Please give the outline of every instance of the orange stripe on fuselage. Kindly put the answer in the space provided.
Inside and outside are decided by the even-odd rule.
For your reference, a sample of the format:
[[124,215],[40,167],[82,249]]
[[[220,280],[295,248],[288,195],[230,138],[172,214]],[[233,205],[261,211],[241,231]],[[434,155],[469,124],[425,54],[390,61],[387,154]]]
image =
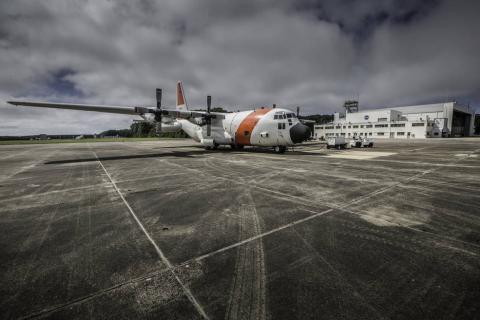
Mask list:
[[[248,114],[246,118],[242,121],[236,131],[235,136],[235,140],[236,144],[241,145],[251,145],[250,140],[253,130],[260,119],[267,113],[273,109],[262,108],[264,109],[258,109]],[[244,134],[248,131],[248,135]]]

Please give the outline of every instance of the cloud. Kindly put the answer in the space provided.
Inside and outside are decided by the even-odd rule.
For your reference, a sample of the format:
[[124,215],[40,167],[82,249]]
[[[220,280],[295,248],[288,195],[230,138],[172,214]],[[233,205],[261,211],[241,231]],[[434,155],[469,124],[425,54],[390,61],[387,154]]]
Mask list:
[[474,15],[480,7],[473,1],[332,1],[249,0],[234,2],[212,0],[198,1],[177,0],[159,1],[70,1],[50,0],[39,2],[20,0],[0,5],[0,135],[46,133],[86,133],[130,126],[132,117],[106,114],[26,108],[9,106],[2,102],[12,97],[57,101],[123,105],[154,105],[154,87],[164,87],[165,104],[174,105],[175,81],[183,79],[189,105],[203,105],[207,94],[212,94],[214,103],[234,110],[275,103],[280,106],[293,107],[300,104],[303,113],[329,113],[340,109],[343,100],[360,95],[361,106],[369,107],[437,101],[452,98],[480,101],[479,76],[479,43],[474,36],[480,25]]

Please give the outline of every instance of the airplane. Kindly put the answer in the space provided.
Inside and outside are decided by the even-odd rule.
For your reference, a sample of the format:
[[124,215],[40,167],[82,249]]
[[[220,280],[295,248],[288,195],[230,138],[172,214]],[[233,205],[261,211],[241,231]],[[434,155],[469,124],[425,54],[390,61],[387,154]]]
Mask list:
[[307,140],[311,135],[311,129],[298,119],[298,107],[297,114],[287,109],[274,107],[270,108],[264,107],[253,110],[228,113],[211,112],[211,95],[207,96],[207,111],[194,111],[188,109],[182,82],[178,81],[176,88],[176,105],[175,109],[162,108],[161,102],[162,98],[162,89],[156,88],[156,108],[142,107],[129,107],[98,105],[24,101],[6,101],[10,104],[17,106],[26,106],[76,110],[133,115],[139,116],[147,122],[155,124],[157,133],[184,131],[189,137],[198,142],[207,149],[216,149],[221,145],[229,145],[233,149],[239,150],[246,146],[270,147],[277,153],[284,153],[289,147]]

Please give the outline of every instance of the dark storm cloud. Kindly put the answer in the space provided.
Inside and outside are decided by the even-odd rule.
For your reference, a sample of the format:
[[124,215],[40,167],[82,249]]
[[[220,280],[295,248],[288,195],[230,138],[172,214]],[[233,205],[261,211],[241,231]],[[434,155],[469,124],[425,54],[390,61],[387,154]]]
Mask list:
[[[167,1],[62,1],[58,0],[32,1],[20,0],[0,5],[0,101],[14,97],[47,100],[132,105],[153,105],[155,87],[165,88],[165,104],[174,104],[174,89],[176,80],[184,80],[188,103],[195,105],[203,105],[206,94],[214,94],[214,104],[228,106],[233,110],[274,103],[285,106],[301,105],[304,113],[325,113],[339,110],[344,99],[360,96],[362,106],[377,107],[406,103],[429,102],[455,98],[480,102],[479,54],[480,46],[475,33],[480,27],[476,14],[480,9],[477,1],[400,1],[396,0],[340,1],[329,0],[233,1],[206,0],[202,1],[173,0]],[[128,126],[131,121],[130,117],[78,112],[11,107],[2,102],[0,112],[0,134],[19,133],[28,125],[28,133],[51,132],[89,132]]]

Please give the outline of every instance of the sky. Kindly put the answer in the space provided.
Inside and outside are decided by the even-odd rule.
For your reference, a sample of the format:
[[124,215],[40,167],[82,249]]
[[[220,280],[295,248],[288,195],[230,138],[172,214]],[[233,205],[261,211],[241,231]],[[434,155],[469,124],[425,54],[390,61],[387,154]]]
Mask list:
[[187,101],[191,108],[205,105],[206,95],[213,95],[213,106],[220,106],[232,111],[275,104],[280,107],[294,108],[300,105],[302,114],[326,114],[341,111],[343,102],[348,99],[359,99],[361,109],[442,102],[455,100],[480,112],[480,0],[322,0],[252,0],[232,1],[210,0],[110,0],[40,0],[0,1],[0,135],[59,134],[97,133],[109,129],[128,128],[133,120],[132,116],[10,106],[5,101],[13,99],[137,106],[154,106],[155,87],[163,88],[164,105],[173,106],[175,102],[175,84],[183,80]]

